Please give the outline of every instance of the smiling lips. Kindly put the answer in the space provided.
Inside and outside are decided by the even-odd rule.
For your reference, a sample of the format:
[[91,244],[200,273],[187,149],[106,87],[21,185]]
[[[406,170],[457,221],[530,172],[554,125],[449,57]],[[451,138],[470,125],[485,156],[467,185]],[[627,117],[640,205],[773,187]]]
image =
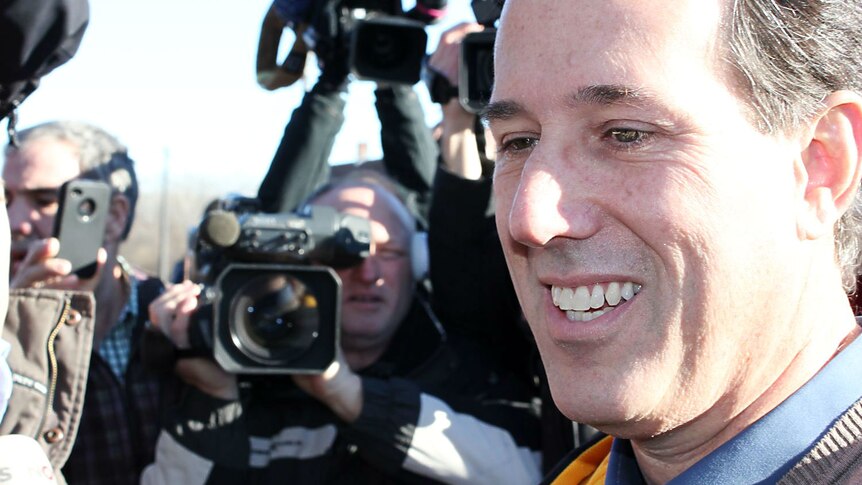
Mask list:
[[591,286],[579,286],[574,288],[551,286],[553,304],[565,312],[567,317],[571,321],[590,321],[615,309],[620,303],[632,299],[641,289],[641,285],[630,282],[612,282],[605,284],[598,284]]

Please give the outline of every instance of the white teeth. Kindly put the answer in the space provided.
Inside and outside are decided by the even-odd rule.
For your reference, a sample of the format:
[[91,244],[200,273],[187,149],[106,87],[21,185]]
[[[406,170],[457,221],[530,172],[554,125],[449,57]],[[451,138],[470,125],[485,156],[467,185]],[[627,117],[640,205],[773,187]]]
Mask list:
[[590,321],[611,311],[624,300],[630,300],[641,291],[641,286],[632,282],[611,282],[604,286],[598,283],[591,287],[581,286],[573,288],[552,286],[551,294],[554,305],[566,312],[566,317],[571,321]]
[[607,291],[605,293],[605,297],[607,301],[608,305],[615,306],[619,303],[621,299],[620,286],[618,282],[613,282],[608,285]]
[[558,306],[563,310],[572,310],[573,290],[570,288],[563,288],[558,297],[559,302]]
[[627,301],[634,297],[634,288],[632,282],[627,282],[622,286],[621,293],[621,297]]
[[590,308],[595,309],[599,309],[604,305],[605,301],[605,296],[603,288],[599,285],[595,285],[591,293],[590,298]]
[[590,309],[590,291],[584,286],[580,286],[582,287],[577,287],[574,291],[574,296],[572,302],[572,310],[584,311]]

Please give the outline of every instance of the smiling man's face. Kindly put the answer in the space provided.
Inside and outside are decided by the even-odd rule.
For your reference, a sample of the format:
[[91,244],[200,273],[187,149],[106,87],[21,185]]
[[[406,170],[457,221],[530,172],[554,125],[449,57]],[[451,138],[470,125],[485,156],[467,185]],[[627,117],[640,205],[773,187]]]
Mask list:
[[690,1],[594,2],[509,0],[497,36],[495,89],[487,118],[499,149],[494,181],[498,229],[518,296],[543,358],[556,404],[572,419],[592,424],[619,436],[649,437],[684,424],[711,410],[717,414],[735,412],[750,403],[792,357],[785,325],[800,279],[787,262],[802,260],[795,213],[802,188],[794,174],[794,157],[800,149],[784,138],[764,136],[749,122],[743,103],[734,95],[719,64],[718,32],[721,9],[717,2]]

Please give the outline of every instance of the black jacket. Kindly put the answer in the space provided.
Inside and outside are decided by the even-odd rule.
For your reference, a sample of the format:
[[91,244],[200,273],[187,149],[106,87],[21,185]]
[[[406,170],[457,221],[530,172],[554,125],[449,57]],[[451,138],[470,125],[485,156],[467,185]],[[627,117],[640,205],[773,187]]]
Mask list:
[[364,399],[361,417],[351,425],[341,421],[327,408],[293,386],[288,378],[271,378],[251,384],[251,389],[240,402],[221,401],[191,390],[160,437],[156,463],[145,472],[143,484],[229,484],[309,483],[314,484],[465,483],[537,483],[540,477],[538,451],[538,420],[525,389],[503,372],[481,348],[465,340],[448,336],[425,305],[417,299],[379,362],[360,372],[363,382]]

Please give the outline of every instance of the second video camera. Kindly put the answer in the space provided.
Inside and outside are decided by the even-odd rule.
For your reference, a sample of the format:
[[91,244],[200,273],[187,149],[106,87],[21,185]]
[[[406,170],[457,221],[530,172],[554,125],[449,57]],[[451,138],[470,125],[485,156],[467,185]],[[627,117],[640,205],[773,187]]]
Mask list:
[[368,254],[370,242],[370,225],[366,219],[340,213],[329,207],[311,206],[303,213],[272,214],[248,211],[255,206],[234,201],[208,213],[199,227],[195,254],[196,280],[205,284],[199,307],[190,326],[190,338],[193,348],[211,350],[213,358],[227,371],[240,374],[276,374],[321,373],[334,361],[338,349],[341,300],[341,282],[334,269],[359,264]]

